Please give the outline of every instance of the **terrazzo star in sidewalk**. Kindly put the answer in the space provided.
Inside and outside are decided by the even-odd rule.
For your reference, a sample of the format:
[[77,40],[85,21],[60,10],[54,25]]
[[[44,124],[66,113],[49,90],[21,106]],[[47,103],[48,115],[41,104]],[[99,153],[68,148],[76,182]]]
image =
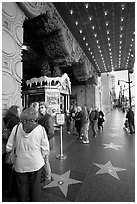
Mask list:
[[80,183],[83,181],[76,180],[69,178],[70,176],[70,170],[65,173],[61,175],[53,174],[52,172],[52,175],[53,181],[49,184],[42,188],[47,188],[54,187],[58,186],[62,192],[65,196],[65,197],[67,196],[68,186],[68,185],[73,184]]
[[118,137],[118,135],[114,133],[110,133],[109,135],[113,137]]
[[123,171],[127,169],[123,169],[118,167],[114,167],[109,160],[105,165],[101,164],[93,163],[94,164],[101,169],[95,174],[103,174],[107,173],[114,177],[115,178],[119,180],[120,180],[117,174],[117,171]]
[[114,143],[109,143],[111,144],[102,144],[106,146],[103,148],[110,148],[114,149],[118,151],[119,150],[118,147],[123,147],[123,146],[112,144]]

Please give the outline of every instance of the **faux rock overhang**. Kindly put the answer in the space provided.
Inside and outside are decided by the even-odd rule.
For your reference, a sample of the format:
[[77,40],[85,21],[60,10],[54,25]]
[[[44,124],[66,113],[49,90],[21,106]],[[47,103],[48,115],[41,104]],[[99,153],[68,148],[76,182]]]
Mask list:
[[59,66],[72,66],[72,64],[75,70],[75,66],[77,68],[78,62],[81,68],[81,64],[80,61],[84,59],[84,62],[85,66],[82,66],[81,71],[85,73],[85,75],[80,77],[79,75],[75,74],[78,71],[74,70],[74,73],[78,80],[82,80],[84,81],[91,77],[91,72],[92,74],[94,70],[95,71],[93,67],[80,47],[70,31],[57,11],[53,4],[48,2],[47,3],[43,2],[25,2],[21,3],[22,2],[18,3],[20,7],[28,17],[28,20],[23,24],[31,31],[29,32],[33,32],[41,38],[41,41],[44,48],[46,54],[49,60],[52,60],[52,63],[59,64]]

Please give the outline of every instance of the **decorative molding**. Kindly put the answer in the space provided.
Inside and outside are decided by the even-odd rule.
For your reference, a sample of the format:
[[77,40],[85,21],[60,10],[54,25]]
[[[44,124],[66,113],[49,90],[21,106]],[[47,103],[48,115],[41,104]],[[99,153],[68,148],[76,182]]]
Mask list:
[[2,26],[6,28],[6,29],[10,31],[11,23],[9,19],[7,19],[3,14],[2,19]]
[[10,64],[11,60],[4,57],[2,57],[2,67],[8,69],[9,71],[10,67]]
[[16,53],[17,50],[16,43],[11,33],[6,30],[3,29],[2,38],[3,45],[2,46],[2,51],[5,55],[9,57],[13,57]]
[[5,15],[9,18],[14,20],[17,16],[17,10],[16,3],[12,2],[13,3],[9,2],[3,2],[2,5],[2,9]]
[[22,46],[23,42],[23,31],[22,24],[18,23],[17,22],[14,26],[14,33],[16,41],[20,47]]
[[12,72],[16,79],[18,83],[21,83],[22,75],[22,67],[21,58],[15,58],[12,62],[11,68],[12,66]]
[[17,91],[17,83],[14,77],[10,72],[3,70],[2,73],[2,93],[4,97],[10,97],[8,96],[12,97],[10,96],[14,97],[13,96]]

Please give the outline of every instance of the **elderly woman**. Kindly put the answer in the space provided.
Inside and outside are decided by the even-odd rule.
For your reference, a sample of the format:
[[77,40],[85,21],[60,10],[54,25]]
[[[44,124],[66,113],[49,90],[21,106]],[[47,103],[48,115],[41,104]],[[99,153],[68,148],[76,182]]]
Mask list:
[[[16,156],[16,160],[13,167],[15,171],[17,187],[18,201],[21,202],[31,201],[36,202],[40,201],[40,192],[41,188],[40,184],[42,167],[43,167],[45,163],[44,159],[46,154],[48,154],[49,150],[49,144],[46,132],[44,128],[40,125],[39,125],[35,122],[37,118],[37,111],[32,108],[28,108],[23,111],[20,117],[20,121],[21,121],[19,125],[14,127],[8,140],[6,147],[6,152],[10,152],[12,149],[15,142]],[[18,128],[16,138],[14,142],[14,139],[16,128]]]

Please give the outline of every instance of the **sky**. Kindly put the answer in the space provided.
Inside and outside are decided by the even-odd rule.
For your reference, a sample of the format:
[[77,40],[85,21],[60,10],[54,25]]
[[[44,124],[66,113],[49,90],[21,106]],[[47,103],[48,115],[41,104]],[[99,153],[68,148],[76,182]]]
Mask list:
[[[129,84],[127,83],[125,83],[128,82],[128,71],[126,70],[124,71],[118,71],[114,72],[115,80],[115,85],[116,97],[120,96],[119,95],[120,87],[121,85],[123,90],[124,87],[124,89],[128,89],[124,91],[124,95],[128,97],[126,98],[129,98],[129,88],[128,90]],[[130,74],[130,81],[132,81],[131,85],[131,97],[134,96],[135,96],[135,86],[133,88],[132,86],[135,85],[135,72],[134,70],[133,74]],[[120,81],[120,86],[118,86],[118,80],[124,80],[125,82],[122,81]],[[125,84],[125,88],[124,86]]]

